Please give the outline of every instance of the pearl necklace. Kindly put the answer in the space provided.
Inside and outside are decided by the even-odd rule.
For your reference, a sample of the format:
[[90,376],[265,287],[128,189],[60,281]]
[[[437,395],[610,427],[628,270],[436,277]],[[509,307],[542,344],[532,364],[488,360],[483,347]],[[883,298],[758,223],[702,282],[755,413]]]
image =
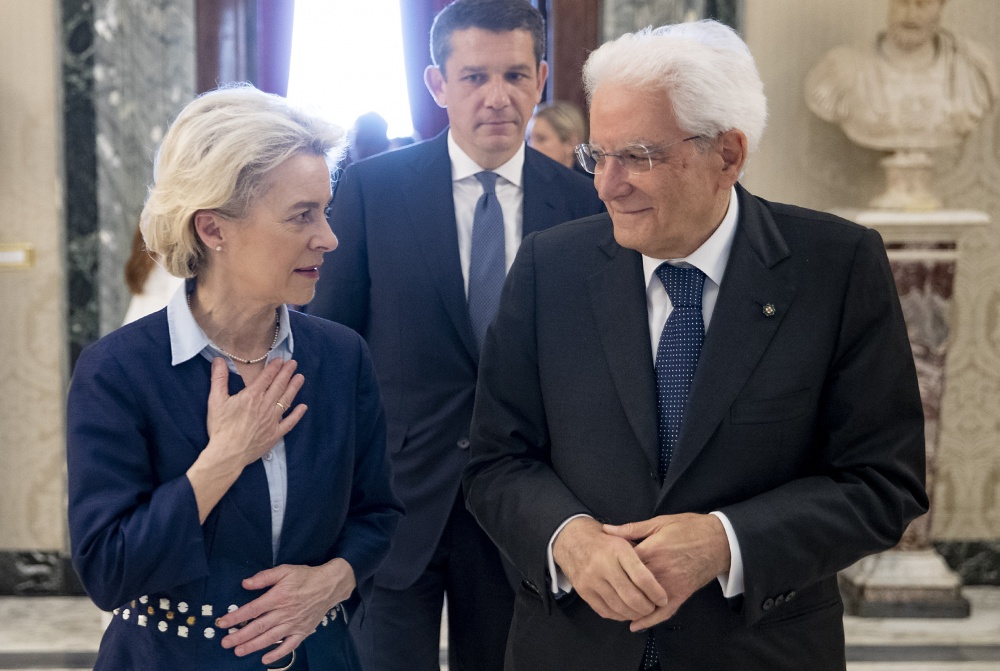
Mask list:
[[[277,344],[280,331],[280,312],[276,309],[275,327],[274,338],[268,350],[262,356],[252,359],[247,359],[238,357],[222,348],[209,339],[209,343],[218,351],[236,362],[248,365],[256,364],[264,360],[273,350]],[[193,310],[191,307],[191,293],[187,293],[186,297],[188,306],[191,311],[193,317]]]

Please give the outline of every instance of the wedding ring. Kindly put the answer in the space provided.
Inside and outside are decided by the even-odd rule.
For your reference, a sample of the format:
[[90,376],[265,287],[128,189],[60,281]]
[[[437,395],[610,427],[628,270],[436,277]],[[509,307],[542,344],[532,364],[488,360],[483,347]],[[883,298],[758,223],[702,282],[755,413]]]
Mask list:
[[283,413],[287,411],[287,410],[286,406],[279,401],[277,401],[276,404],[282,411]]

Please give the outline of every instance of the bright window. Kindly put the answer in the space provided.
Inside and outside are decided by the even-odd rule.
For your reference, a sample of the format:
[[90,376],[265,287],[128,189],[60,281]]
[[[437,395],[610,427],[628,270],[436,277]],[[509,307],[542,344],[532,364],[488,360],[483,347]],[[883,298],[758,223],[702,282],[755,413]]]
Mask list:
[[351,128],[359,115],[373,111],[386,118],[389,138],[412,135],[413,129],[405,75],[399,0],[295,0],[288,98],[347,129]]

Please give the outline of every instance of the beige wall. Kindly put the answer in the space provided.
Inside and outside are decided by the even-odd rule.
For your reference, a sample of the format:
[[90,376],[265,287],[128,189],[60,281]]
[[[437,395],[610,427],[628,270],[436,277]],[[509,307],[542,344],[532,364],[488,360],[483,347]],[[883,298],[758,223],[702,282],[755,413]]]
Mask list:
[[[935,491],[934,536],[940,539],[979,539],[1000,537],[1000,262],[1000,113],[996,108],[960,150],[939,157],[938,190],[947,207],[985,210],[993,216],[994,225],[964,240],[956,284],[957,295],[949,355],[947,387],[943,401],[938,484]],[[880,154],[853,146],[839,129],[814,117],[805,106],[802,90],[805,74],[829,48],[848,42],[869,43],[885,23],[888,0],[746,0],[745,35],[757,59],[770,102],[770,123],[759,154],[752,159],[744,184],[765,198],[823,209],[840,206],[863,206],[882,185],[877,162]],[[995,0],[950,0],[945,10],[943,25],[992,49],[1000,63],[1000,3]]]
[[36,246],[36,263],[31,269],[0,271],[0,412],[0,549],[65,549],[64,409],[65,357],[63,217],[62,200],[60,81],[57,0],[0,0],[0,221],[0,244],[28,242]]

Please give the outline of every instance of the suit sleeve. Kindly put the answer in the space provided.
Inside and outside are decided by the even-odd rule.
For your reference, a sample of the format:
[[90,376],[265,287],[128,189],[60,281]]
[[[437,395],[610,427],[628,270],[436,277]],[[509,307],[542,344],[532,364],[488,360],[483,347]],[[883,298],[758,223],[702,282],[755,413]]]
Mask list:
[[328,217],[332,229],[338,240],[338,248],[325,254],[324,263],[313,300],[304,308],[305,312],[345,325],[364,335],[368,317],[368,301],[370,285],[365,224],[365,209],[359,172],[353,164],[345,170],[336,186]]
[[403,511],[402,505],[393,494],[390,484],[390,471],[385,445],[386,435],[385,416],[367,347],[358,337],[359,359],[356,404],[356,433],[353,484],[347,517],[334,549],[334,555],[345,559],[354,570],[356,581],[360,585],[370,578],[388,553],[392,536]]
[[67,416],[67,447],[70,531],[73,563],[87,592],[98,607],[108,611],[143,594],[164,590],[202,578],[208,574],[207,554],[193,490],[186,475],[158,484],[150,458],[151,445],[144,434],[144,411],[131,391],[129,378],[105,341],[85,351],[79,358],[69,393]]
[[591,514],[551,468],[549,437],[539,378],[537,351],[535,347],[535,271],[532,234],[525,238],[509,274],[501,299],[498,316],[486,335],[481,359],[471,435],[471,459],[463,475],[467,506],[493,541],[544,598],[548,598],[547,546],[554,532],[570,515]]
[[739,539],[745,572],[744,618],[751,624],[764,615],[762,604],[771,597],[802,588],[835,574],[864,556],[895,546],[909,522],[929,508],[924,486],[925,452],[922,409],[910,346],[889,263],[879,235],[867,230],[857,245],[846,293],[836,347],[827,370],[820,401],[816,464],[809,475],[721,510],[729,517]]

